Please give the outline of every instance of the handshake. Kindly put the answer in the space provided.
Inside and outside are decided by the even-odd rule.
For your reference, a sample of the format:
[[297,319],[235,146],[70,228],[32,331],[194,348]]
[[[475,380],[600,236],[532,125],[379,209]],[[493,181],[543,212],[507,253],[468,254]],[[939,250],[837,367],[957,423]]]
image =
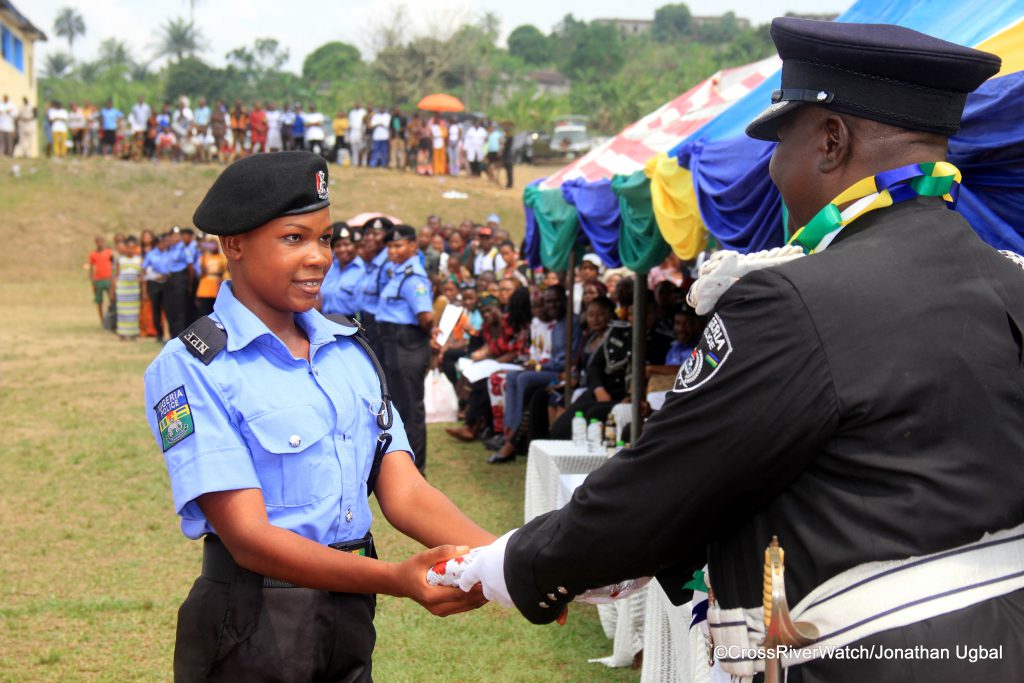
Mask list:
[[[504,564],[505,548],[509,538],[517,530],[513,529],[489,545],[472,549],[469,553],[437,563],[427,570],[426,582],[433,586],[457,587],[466,592],[471,591],[477,584],[481,585],[484,596],[489,600],[507,608],[515,606],[506,586],[504,574]],[[608,586],[587,590],[573,599],[592,604],[602,604],[627,597],[648,584],[650,577],[637,579],[631,579]]]

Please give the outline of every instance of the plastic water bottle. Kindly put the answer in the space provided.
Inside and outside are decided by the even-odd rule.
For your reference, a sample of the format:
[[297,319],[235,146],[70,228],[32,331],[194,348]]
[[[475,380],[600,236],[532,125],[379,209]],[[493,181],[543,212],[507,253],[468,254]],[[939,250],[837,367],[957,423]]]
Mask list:
[[600,453],[602,449],[603,427],[602,423],[596,419],[591,419],[586,431],[587,442],[591,453]]
[[582,411],[577,411],[571,423],[572,431],[572,440],[574,445],[580,447],[586,446],[587,440],[587,428],[586,421],[583,415]]

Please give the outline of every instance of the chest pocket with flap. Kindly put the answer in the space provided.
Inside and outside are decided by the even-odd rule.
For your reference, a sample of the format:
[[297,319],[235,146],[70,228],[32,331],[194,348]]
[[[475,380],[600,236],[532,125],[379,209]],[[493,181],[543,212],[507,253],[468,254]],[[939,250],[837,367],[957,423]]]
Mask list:
[[341,491],[341,475],[330,426],[309,404],[264,412],[246,422],[254,438],[250,448],[266,504],[270,506],[300,506],[313,503]]

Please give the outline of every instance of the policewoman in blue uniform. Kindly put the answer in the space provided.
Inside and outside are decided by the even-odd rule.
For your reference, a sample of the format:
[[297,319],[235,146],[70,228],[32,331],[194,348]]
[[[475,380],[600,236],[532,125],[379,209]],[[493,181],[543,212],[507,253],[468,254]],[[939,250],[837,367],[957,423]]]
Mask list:
[[[784,65],[772,105],[746,128],[749,137],[776,142],[768,170],[789,212],[791,242],[803,255],[746,273],[710,304],[712,313],[699,344],[682,368],[664,407],[651,418],[638,441],[589,475],[566,506],[531,522],[481,553],[486,592],[538,623],[554,621],[573,594],[624,579],[655,575],[674,603],[688,599],[691,573],[707,565],[710,577],[707,619],[717,663],[737,681],[757,681],[778,666],[760,645],[770,616],[769,636],[801,654],[784,662],[788,683],[1020,681],[1024,661],[1024,258],[995,250],[954,210],[961,173],[946,161],[949,137],[958,131],[967,95],[1000,70],[1000,58],[897,26],[775,18],[770,31]],[[774,535],[785,550],[785,572],[765,571],[765,550]],[[776,581],[784,584],[791,618],[809,625],[796,639],[776,601]],[[968,647],[989,656],[963,656]]]
[[353,318],[361,311],[362,279],[365,273],[364,262],[357,252],[363,240],[363,231],[349,227],[345,222],[334,223],[331,245],[333,256],[333,262],[322,284],[322,306],[320,310],[326,315],[338,314]]
[[388,254],[385,244],[385,237],[395,225],[387,218],[378,217],[363,225],[364,242],[364,273],[362,281],[362,295],[360,319],[372,348],[380,355],[382,352],[380,347],[379,332],[376,318],[378,311],[381,292],[388,282],[388,269],[384,267],[388,261]]
[[376,318],[384,367],[396,406],[409,422],[407,432],[417,466],[421,472],[425,470],[427,441],[424,401],[424,383],[432,351],[432,332],[434,328],[433,301],[430,281],[419,258],[415,229],[407,225],[394,226],[386,238],[388,262],[384,267],[386,284],[381,291]]
[[176,225],[171,232],[171,246],[165,254],[164,262],[169,275],[164,287],[164,308],[166,312],[170,337],[178,336],[189,324],[191,288],[192,285],[190,275],[194,257],[194,253],[191,247],[184,242],[182,229]]
[[[327,167],[322,157],[305,151],[253,156],[234,163],[219,176],[196,211],[195,225],[219,237],[233,278],[222,286],[210,317],[203,317],[166,345],[144,374],[149,425],[164,455],[182,531],[190,539],[203,539],[203,570],[179,611],[174,666],[176,681],[370,681],[376,592],[412,598],[438,616],[469,610],[485,602],[480,593],[467,597],[457,589],[428,586],[424,580],[428,566],[493,537],[474,523],[422,477],[415,467],[400,413],[392,407],[372,355],[348,319],[329,320],[313,309],[331,260]],[[367,499],[371,489],[391,525],[432,549],[398,562],[378,561],[370,532],[371,514]]]

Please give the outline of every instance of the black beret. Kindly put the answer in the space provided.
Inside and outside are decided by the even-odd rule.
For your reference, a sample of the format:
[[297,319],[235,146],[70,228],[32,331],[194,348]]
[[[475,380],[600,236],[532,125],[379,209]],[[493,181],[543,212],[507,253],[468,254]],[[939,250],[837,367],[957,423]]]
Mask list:
[[363,233],[359,230],[351,227],[344,221],[334,223],[332,227],[332,245],[341,240],[346,239],[356,243],[360,242],[363,238]]
[[402,224],[394,227],[388,232],[385,238],[385,243],[401,240],[416,240],[416,230],[411,226]]
[[373,229],[389,231],[394,227],[394,223],[386,217],[379,217],[372,219],[363,224],[362,228],[364,232]]
[[329,206],[327,162],[319,155],[302,151],[291,151],[268,154],[258,154],[238,160],[226,168],[215,181],[195,212],[192,220],[196,226],[208,233],[222,236],[245,233],[281,216],[309,213]]
[[896,25],[825,22],[786,17],[773,19],[771,36],[783,61],[781,88],[773,93],[772,104],[746,127],[747,136],[775,142],[781,118],[803,104],[815,104],[831,110],[907,129],[951,135],[958,130],[967,95],[1000,70],[1001,60],[996,55],[965,47]]

